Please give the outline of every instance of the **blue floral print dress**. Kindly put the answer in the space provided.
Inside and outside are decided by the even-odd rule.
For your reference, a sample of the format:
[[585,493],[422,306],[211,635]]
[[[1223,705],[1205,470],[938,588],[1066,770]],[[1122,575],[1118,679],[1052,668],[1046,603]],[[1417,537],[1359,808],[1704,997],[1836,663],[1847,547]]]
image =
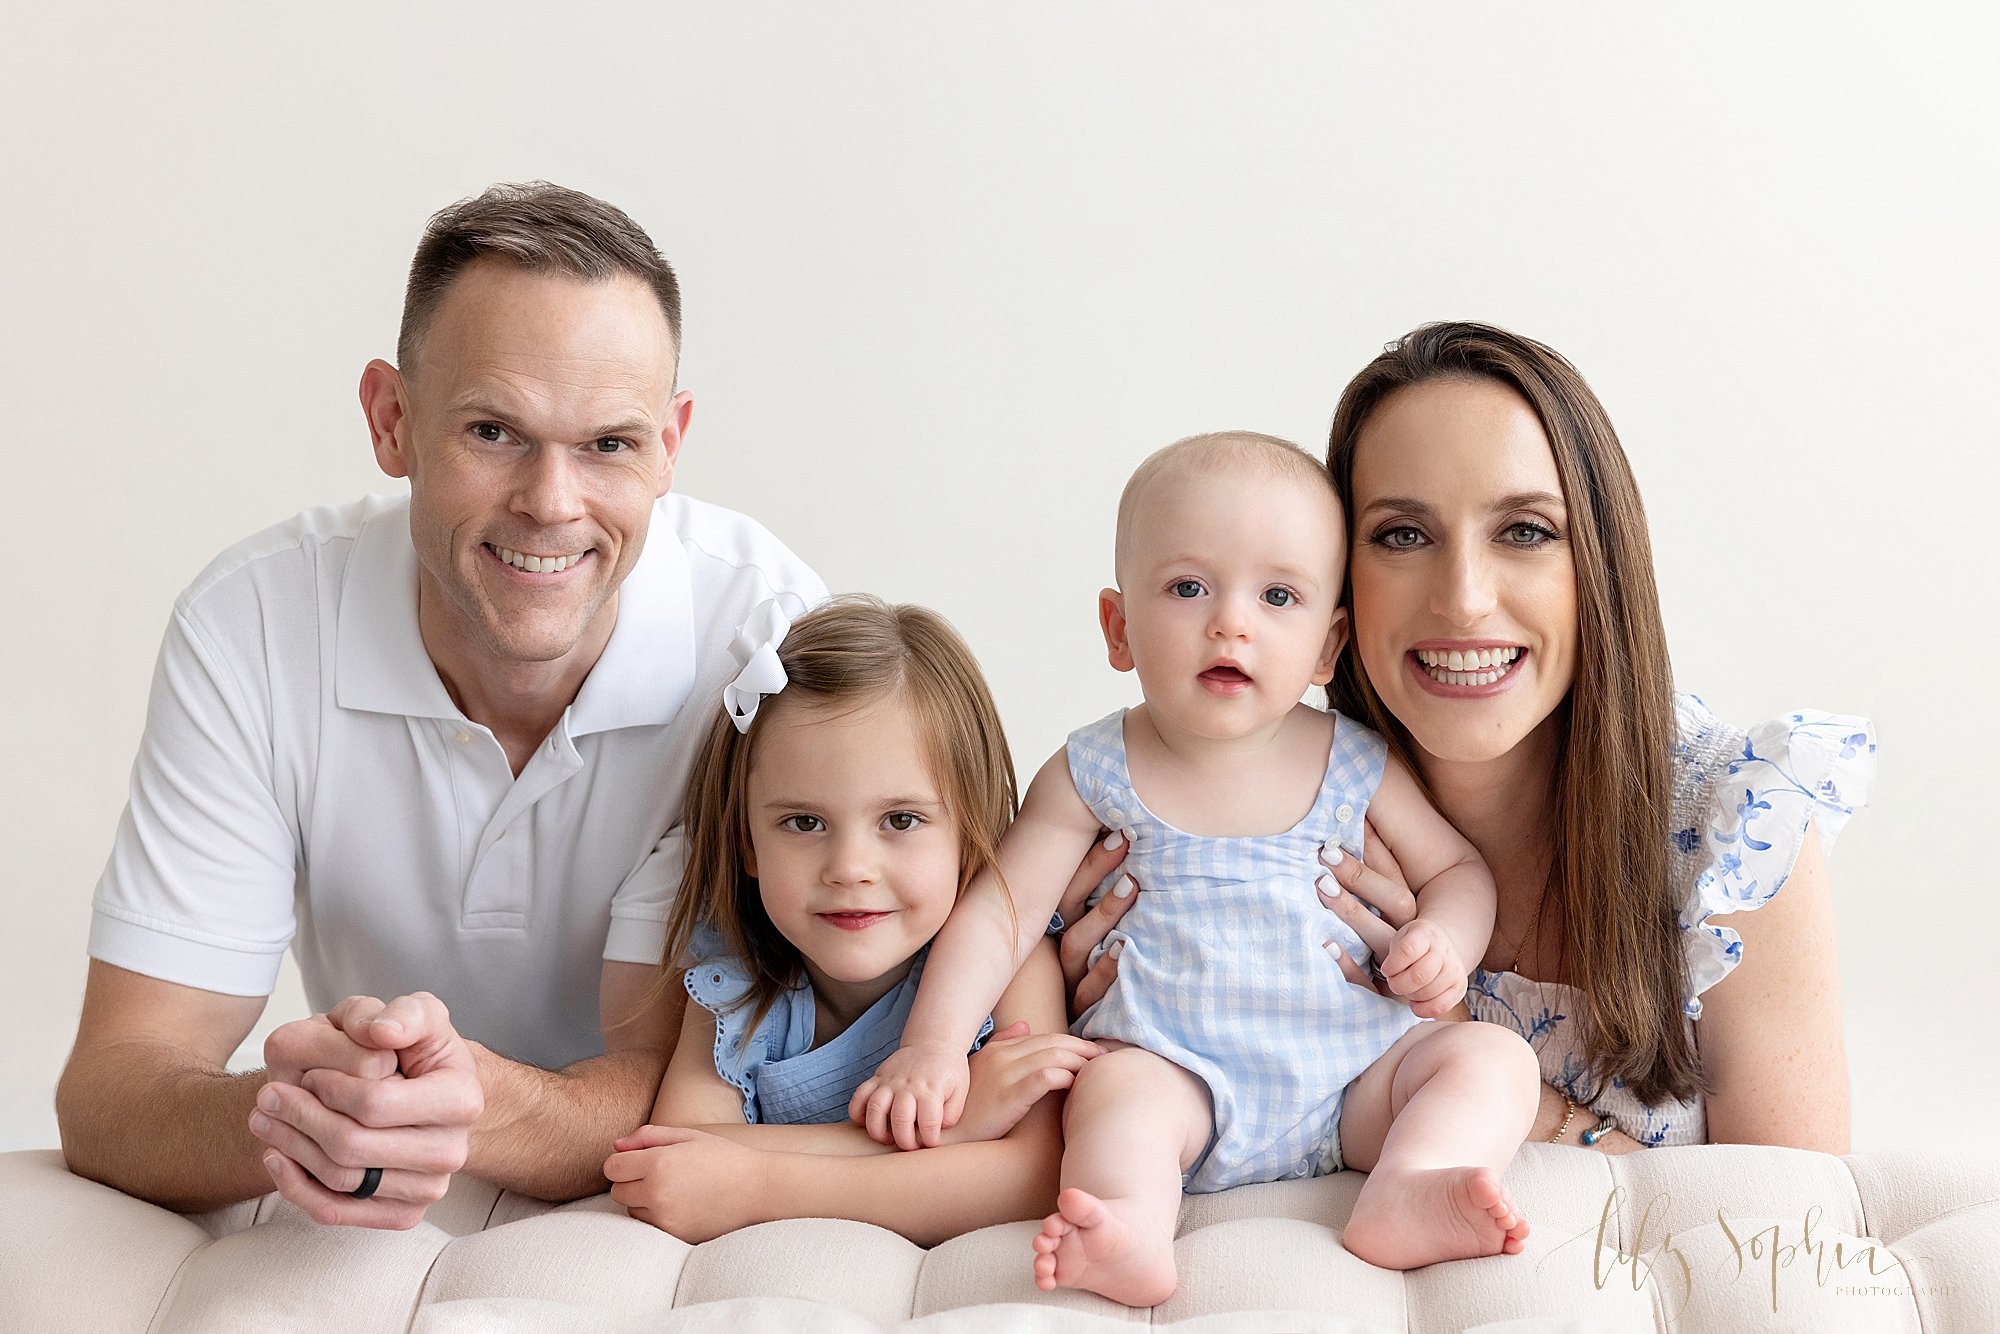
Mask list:
[[[1689,891],[1679,921],[1688,960],[1689,987],[1682,1006],[1689,1025],[1702,1014],[1701,995],[1739,964],[1743,947],[1736,932],[1710,918],[1760,908],[1777,894],[1791,873],[1809,827],[1817,827],[1822,848],[1829,851],[1849,816],[1866,803],[1877,751],[1873,727],[1867,719],[1809,711],[1789,714],[1744,731],[1720,722],[1697,696],[1679,694],[1676,698],[1678,737],[1674,753],[1672,866]],[[1545,1080],[1647,1147],[1706,1143],[1705,1111],[1699,1094],[1691,1101],[1645,1105],[1618,1078],[1601,1085],[1586,1065],[1579,993],[1565,985],[1480,969],[1472,974],[1467,1000],[1474,1019],[1510,1026],[1535,1048]]]

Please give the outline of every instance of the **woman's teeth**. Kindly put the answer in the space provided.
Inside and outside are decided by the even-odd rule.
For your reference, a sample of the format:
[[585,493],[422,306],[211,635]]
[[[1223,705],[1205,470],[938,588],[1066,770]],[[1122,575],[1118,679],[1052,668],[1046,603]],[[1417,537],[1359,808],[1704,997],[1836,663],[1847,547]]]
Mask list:
[[1465,651],[1416,650],[1415,655],[1432,679],[1446,685],[1475,686],[1495,683],[1503,677],[1524,650],[1518,647]]
[[553,556],[545,557],[530,555],[488,543],[490,549],[502,560],[519,570],[532,573],[550,573],[559,572],[578,562],[586,552],[568,556]]

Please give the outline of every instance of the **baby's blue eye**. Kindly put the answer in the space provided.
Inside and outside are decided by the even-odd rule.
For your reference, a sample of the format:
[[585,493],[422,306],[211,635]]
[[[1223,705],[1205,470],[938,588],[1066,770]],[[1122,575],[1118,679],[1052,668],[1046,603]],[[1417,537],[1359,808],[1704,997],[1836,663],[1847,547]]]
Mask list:
[[1189,599],[1199,597],[1204,590],[1199,581],[1193,580],[1181,580],[1172,585],[1171,592],[1177,598]]
[[1297,595],[1290,590],[1280,587],[1275,587],[1264,591],[1263,598],[1268,604],[1277,607],[1285,607],[1291,605],[1297,601]]

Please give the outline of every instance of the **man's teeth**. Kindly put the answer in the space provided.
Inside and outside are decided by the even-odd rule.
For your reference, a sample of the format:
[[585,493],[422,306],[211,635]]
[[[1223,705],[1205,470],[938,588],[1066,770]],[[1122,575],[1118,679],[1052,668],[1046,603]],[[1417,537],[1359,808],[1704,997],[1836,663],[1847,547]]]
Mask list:
[[1491,684],[1501,679],[1523,651],[1518,647],[1464,651],[1417,650],[1416,656],[1433,679],[1448,685],[1473,686]]
[[532,573],[553,573],[563,571],[583,558],[584,553],[566,556],[536,556],[489,544],[490,549],[504,561],[519,570]]

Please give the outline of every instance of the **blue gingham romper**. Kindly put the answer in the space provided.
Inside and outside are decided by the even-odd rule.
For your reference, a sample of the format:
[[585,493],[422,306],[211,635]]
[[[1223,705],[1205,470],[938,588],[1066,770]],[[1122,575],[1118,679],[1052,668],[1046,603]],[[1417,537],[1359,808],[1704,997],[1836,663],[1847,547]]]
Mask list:
[[1077,792],[1105,826],[1132,832],[1132,847],[1120,871],[1134,874],[1143,892],[1105,941],[1125,940],[1113,988],[1072,1025],[1080,1037],[1121,1039],[1167,1058],[1205,1081],[1213,1102],[1214,1137],[1184,1177],[1185,1190],[1203,1192],[1338,1169],[1338,1115],[1345,1087],[1419,1020],[1403,1005],[1348,983],[1322,943],[1331,938],[1355,958],[1367,957],[1359,937],[1319,901],[1314,885],[1323,844],[1362,848],[1366,806],[1381,781],[1387,748],[1378,735],[1338,713],[1325,776],[1312,810],[1285,834],[1255,837],[1197,837],[1170,826],[1151,813],[1133,790],[1126,758],[1122,710],[1069,736],[1066,756]]

